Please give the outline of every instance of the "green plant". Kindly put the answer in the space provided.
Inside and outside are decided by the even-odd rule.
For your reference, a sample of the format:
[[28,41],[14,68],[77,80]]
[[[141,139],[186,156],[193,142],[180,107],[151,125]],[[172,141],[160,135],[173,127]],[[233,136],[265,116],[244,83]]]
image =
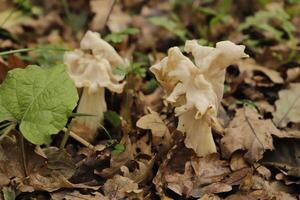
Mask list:
[[128,66],[130,67],[125,67],[121,65],[117,66],[113,71],[114,74],[123,76],[124,75],[126,76],[131,74],[133,75],[137,75],[145,78],[147,69],[145,67],[145,63],[143,62],[135,62],[137,63],[132,63]]
[[[296,29],[294,25],[290,22],[290,16],[282,9],[276,9],[278,10],[266,11],[261,11],[257,12],[254,16],[250,16],[246,18],[245,22],[241,23],[238,28],[238,31],[243,31],[252,27],[257,29],[259,31],[268,39],[273,39],[279,42],[290,41],[291,44],[296,44],[295,40],[296,40],[293,34],[293,33]],[[255,45],[259,44],[259,42],[255,42],[257,43],[252,43]]]
[[122,42],[125,38],[125,37],[130,35],[134,35],[140,32],[139,31],[137,28],[127,28],[122,31],[120,32],[114,32],[107,35],[106,35],[104,39],[108,42],[118,43]]
[[[56,134],[67,124],[68,117],[77,104],[78,97],[76,87],[66,72],[64,65],[56,65],[54,67],[43,69],[38,66],[32,65],[24,69],[16,69],[9,72],[4,82],[0,87],[0,122],[6,121],[8,125],[7,129],[12,129],[18,124],[21,133],[27,140],[36,145],[47,144],[51,142],[51,135]],[[9,131],[4,131],[4,133],[9,133]]]
[[164,28],[177,36],[182,40],[185,41],[187,38],[187,30],[182,26],[178,17],[174,14],[172,16],[168,17],[164,16],[160,16],[150,17],[149,20],[153,25],[156,25],[161,27]]

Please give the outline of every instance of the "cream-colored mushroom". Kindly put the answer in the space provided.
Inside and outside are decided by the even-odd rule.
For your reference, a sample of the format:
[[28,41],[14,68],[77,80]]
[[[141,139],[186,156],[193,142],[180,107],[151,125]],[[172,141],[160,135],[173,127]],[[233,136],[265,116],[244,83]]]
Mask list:
[[77,88],[83,88],[81,98],[77,109],[77,113],[94,115],[92,116],[76,117],[72,122],[72,131],[88,141],[92,141],[95,137],[99,126],[100,126],[103,119],[103,114],[107,109],[105,98],[105,88],[108,88],[111,92],[121,93],[123,90],[125,82],[121,83],[120,82],[124,77],[113,74],[113,69],[119,65],[126,65],[125,61],[118,54],[107,42],[101,39],[100,34],[94,32],[88,31],[83,38],[80,44],[80,49],[65,53],[64,58],[64,62],[67,68],[67,71],[75,83]]
[[175,115],[179,117],[178,129],[186,134],[185,144],[188,148],[192,148],[196,152],[198,156],[204,156],[211,153],[216,152],[216,147],[212,135],[211,128],[216,121],[218,107],[223,95],[223,91],[226,67],[237,60],[247,56],[244,52],[245,47],[241,45],[236,45],[229,41],[225,41],[217,43],[216,48],[200,46],[194,39],[186,42],[185,47],[185,51],[192,54],[195,60],[195,64],[187,57],[182,54],[178,47],[174,47],[169,49],[167,57],[157,64],[152,66],[150,69],[154,74],[166,92],[166,100],[172,104],[175,108]]

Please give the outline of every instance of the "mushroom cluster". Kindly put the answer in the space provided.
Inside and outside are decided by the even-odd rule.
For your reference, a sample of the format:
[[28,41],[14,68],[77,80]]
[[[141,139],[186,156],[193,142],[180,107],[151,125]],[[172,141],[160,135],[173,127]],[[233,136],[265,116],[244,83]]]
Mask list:
[[245,47],[241,45],[237,45],[229,41],[224,41],[216,43],[216,48],[202,46],[198,44],[196,40],[188,40],[185,44],[185,51],[193,55],[195,62],[194,64],[188,57],[184,56],[178,47],[173,47],[168,50],[168,56],[163,59],[158,63],[152,66],[149,70],[154,74],[166,93],[166,100],[175,107],[175,114],[179,120],[177,129],[186,134],[185,144],[188,148],[192,148],[196,152],[198,156],[204,156],[216,152],[216,147],[212,135],[211,127],[217,122],[217,111],[223,95],[223,91],[225,76],[225,69],[236,61],[244,57],[249,57],[244,52]]
[[67,68],[67,71],[75,83],[76,87],[83,89],[79,104],[76,113],[87,114],[92,116],[85,116],[75,117],[72,121],[72,126],[71,130],[81,137],[88,141],[92,141],[95,137],[103,119],[103,115],[107,108],[105,100],[105,88],[108,88],[111,92],[122,93],[125,83],[126,82],[120,82],[125,78],[122,76],[113,74],[114,68],[121,65],[125,67],[126,65],[126,61],[120,57],[113,47],[103,40],[101,38],[99,33],[88,31],[80,42],[80,49],[65,53],[64,58],[64,62]]

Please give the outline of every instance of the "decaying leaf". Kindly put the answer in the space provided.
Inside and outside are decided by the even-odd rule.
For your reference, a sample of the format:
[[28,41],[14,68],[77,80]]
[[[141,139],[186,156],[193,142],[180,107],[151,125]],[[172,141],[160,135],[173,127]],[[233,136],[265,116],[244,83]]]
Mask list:
[[[164,185],[171,190],[180,195],[188,197],[200,197],[207,193],[217,193],[229,191],[231,190],[231,185],[224,183],[219,182],[226,176],[230,173],[230,170],[227,162],[219,159],[219,156],[216,154],[211,154],[205,157],[191,157],[185,164],[183,173],[173,171],[169,164],[159,169],[158,177],[154,178],[156,186]],[[159,182],[159,178],[163,182],[161,183]]]
[[[25,143],[25,153],[26,165],[25,167],[22,154],[21,145],[17,139],[14,135],[11,137],[6,137],[0,141],[0,175],[5,174],[6,178],[16,181],[18,189],[23,192],[44,191],[52,192],[62,188],[84,188],[97,189],[100,187],[92,187],[82,184],[74,184],[67,180],[74,174],[74,163],[71,162],[69,156],[65,152],[61,152],[55,148],[45,149],[46,158],[34,153],[34,146],[28,143]],[[6,180],[6,184],[8,184],[7,179],[3,179]]]
[[237,150],[246,150],[245,158],[250,162],[255,162],[261,159],[265,150],[273,150],[273,142],[272,135],[281,135],[280,131],[274,126],[271,120],[265,120],[259,115],[255,109],[247,106],[237,110],[235,117],[230,123],[225,131],[225,135],[221,141],[221,147],[223,155],[229,158],[231,154]]
[[236,64],[238,65],[239,69],[241,72],[242,74],[243,72],[247,73],[247,77],[249,77],[253,78],[253,73],[254,71],[258,71],[263,73],[267,76],[275,83],[281,84],[285,82],[284,81],[283,79],[277,71],[273,70],[263,66],[259,65],[255,62],[255,60],[248,58],[250,59],[242,60],[238,61]]
[[107,22],[109,15],[110,12],[114,3],[114,1],[112,0],[91,0],[90,3],[91,10],[95,15],[91,23],[91,30],[98,31],[102,29],[105,25],[106,21]]
[[287,175],[294,176],[300,178],[300,150],[299,139],[284,139],[280,138],[280,139],[275,140],[275,150],[270,152],[267,152],[264,157],[261,161],[261,163],[266,165],[278,168]]
[[136,126],[143,129],[151,129],[152,135],[152,140],[154,145],[158,145],[162,143],[165,145],[168,145],[171,141],[170,142],[171,138],[170,133],[168,128],[161,118],[160,117],[158,113],[149,109],[150,113],[142,117],[137,121]]
[[52,200],[87,200],[109,200],[108,198],[104,196],[100,193],[98,192],[90,194],[82,194],[78,191],[70,191],[72,192],[64,191],[59,191],[51,194],[51,196]]
[[139,188],[137,183],[136,183],[132,180],[126,177],[120,176],[121,175],[116,175],[111,179],[107,180],[105,184],[104,185],[104,194],[111,199],[116,199],[114,200],[122,199],[126,197],[126,199],[133,199],[139,197],[141,194],[142,196],[142,190],[140,189]]
[[273,120],[277,126],[281,127],[285,127],[289,122],[299,123],[300,121],[300,84],[298,83],[292,83],[294,84],[290,84],[290,88],[279,92],[279,98],[280,99],[275,102],[276,106],[276,110],[274,114],[273,113],[274,118]]
[[110,167],[102,170],[95,170],[95,174],[99,175],[106,178],[112,177],[114,175],[119,171],[120,171],[120,167],[127,163],[127,162],[133,158],[133,149],[130,139],[127,137],[123,138],[123,140],[125,143],[125,151],[119,154],[112,154],[111,157],[110,163]]

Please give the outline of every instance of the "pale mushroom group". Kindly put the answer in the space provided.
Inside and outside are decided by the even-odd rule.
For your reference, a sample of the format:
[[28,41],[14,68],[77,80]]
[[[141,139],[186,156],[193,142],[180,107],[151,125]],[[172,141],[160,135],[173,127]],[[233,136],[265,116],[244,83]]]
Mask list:
[[[184,56],[178,47],[173,47],[168,50],[168,56],[163,59],[158,63],[149,68],[153,72],[156,78],[164,89],[166,94],[166,100],[175,107],[175,115],[178,116],[179,120],[177,129],[186,134],[185,144],[188,148],[192,148],[198,156],[204,156],[216,152],[216,147],[212,135],[212,127],[217,121],[217,111],[223,95],[223,91],[226,67],[240,59],[249,56],[244,53],[245,46],[237,45],[229,41],[218,42],[215,48],[202,46],[198,44],[196,40],[188,40],[185,44],[184,50],[193,55],[195,64],[188,57]],[[111,92],[122,93],[125,82],[121,82],[125,77],[113,74],[113,69],[120,65],[126,66],[125,60],[105,41],[101,39],[100,34],[94,32],[88,31],[83,38],[80,44],[81,48],[65,54],[64,59],[69,74],[76,84],[77,88],[83,88],[82,95],[76,113],[87,114],[92,116],[76,117],[72,122],[72,130],[81,137],[89,141],[93,140],[103,119],[103,114],[107,109],[105,98],[105,88],[108,88]]]
[[64,58],[64,62],[67,68],[67,71],[75,83],[77,88],[83,88],[82,94],[80,100],[77,110],[77,113],[90,115],[92,116],[85,116],[75,117],[72,121],[72,126],[71,130],[81,137],[91,142],[96,136],[97,131],[103,119],[103,114],[107,109],[105,98],[105,88],[106,88],[113,92],[122,93],[125,83],[126,82],[119,82],[123,80],[124,76],[121,76],[113,74],[114,68],[121,65],[125,67],[126,65],[125,60],[120,57],[113,47],[101,38],[99,33],[88,31],[80,42],[80,49],[65,53]]
[[236,45],[229,41],[217,42],[216,48],[210,47],[205,47],[198,44],[196,40],[190,40],[185,42],[185,51],[192,54],[195,60],[195,64],[187,57],[183,55],[178,47],[173,47],[168,50],[168,56],[155,65],[150,68],[166,92],[166,100],[175,107],[175,114],[179,117],[178,130],[186,134],[185,144],[188,148],[192,148],[196,152],[198,156],[204,156],[208,154],[216,152],[216,147],[212,135],[211,127],[216,123],[217,111],[223,95],[223,91],[225,75],[225,70],[229,65],[242,58],[248,56],[244,52],[245,47],[241,45]]

